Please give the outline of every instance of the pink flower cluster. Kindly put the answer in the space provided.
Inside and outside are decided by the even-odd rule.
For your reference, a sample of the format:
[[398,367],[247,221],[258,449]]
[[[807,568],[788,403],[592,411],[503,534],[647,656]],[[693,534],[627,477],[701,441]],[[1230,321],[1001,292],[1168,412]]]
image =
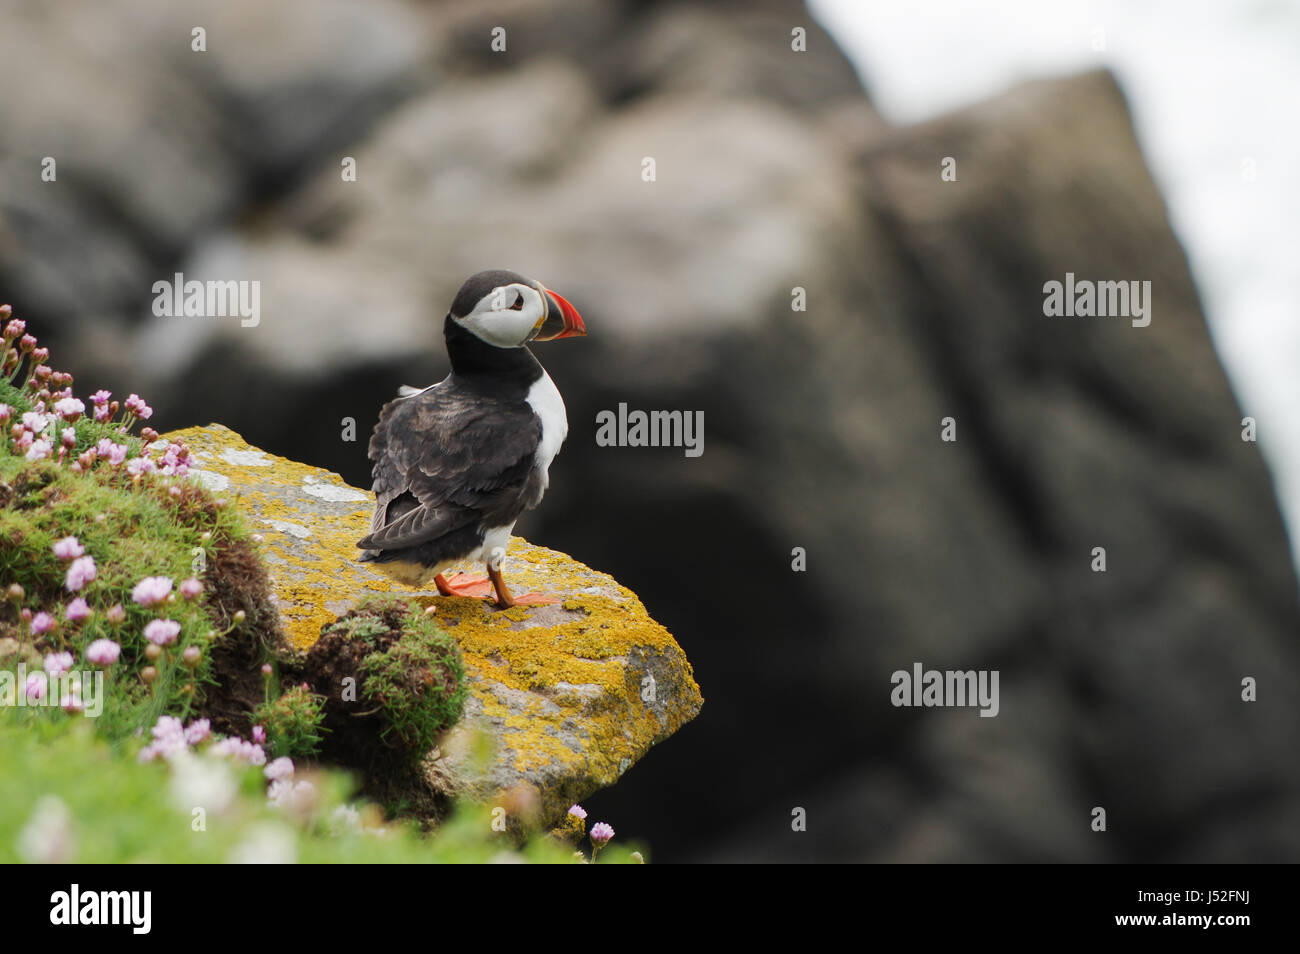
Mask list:
[[78,558],[72,562],[67,571],[65,583],[66,589],[70,592],[77,592],[96,577],[97,573],[95,562],[92,556],[87,555]]
[[94,449],[95,459],[107,460],[113,466],[119,466],[126,461],[129,448],[124,444],[117,443],[106,437],[100,440]]
[[52,548],[53,554],[61,560],[73,560],[84,555],[84,548],[75,536],[68,536],[57,541]]
[[[25,322],[13,318],[10,306],[0,304],[0,355],[0,378],[15,383],[30,399],[34,409],[21,414],[9,429],[14,451],[31,461],[55,459],[61,464],[75,450],[78,434],[74,425],[87,416],[86,403],[73,394],[71,374],[54,370],[46,364],[50,351],[37,346],[37,340],[26,332]],[[115,467],[125,464],[131,477],[157,472],[167,476],[185,476],[194,462],[187,447],[178,442],[165,442],[157,460],[150,455],[150,449],[159,439],[157,432],[147,427],[141,430],[144,446],[140,455],[128,461],[128,445],[105,438],[75,457],[70,469],[79,471],[91,468],[100,459]],[[154,411],[138,394],[132,393],[122,402],[112,400],[111,392],[101,389],[90,396],[94,422],[112,425],[120,410],[124,414],[115,426],[122,434],[128,433],[135,422],[149,419]],[[0,403],[0,427],[11,424],[16,408]],[[27,375],[17,382],[15,376],[26,361]]]
[[121,648],[117,643],[108,639],[102,638],[92,642],[86,649],[85,654],[87,661],[95,665],[107,667],[115,664],[120,656]]
[[[615,832],[612,826],[604,822],[596,822],[591,828],[588,835],[593,845],[592,859],[594,860],[599,851],[614,838]],[[568,815],[572,816],[584,823],[589,814],[578,804],[573,804],[568,811]]]
[[53,676],[70,671],[74,662],[73,656],[67,652],[46,654],[42,665],[46,672]]
[[295,766],[289,757],[279,757],[265,766],[262,773],[270,782],[267,791],[268,803],[297,815],[306,816],[310,815],[316,806],[316,786],[309,780],[294,780]]
[[143,578],[132,590],[132,601],[146,607],[151,607],[166,600],[171,592],[173,582],[170,578],[162,576]]
[[181,623],[171,620],[156,619],[149,622],[144,628],[144,636],[150,642],[159,646],[168,646],[175,642],[181,630]]
[[183,725],[180,719],[170,716],[161,716],[151,730],[153,741],[141,750],[138,757],[141,762],[152,761],[158,758],[170,759],[178,753],[207,740],[211,736],[210,723],[207,719],[194,720],[188,727]]
[[126,400],[125,405],[127,412],[137,418],[142,420],[146,420],[152,416],[152,408],[138,395],[132,392]]
[[262,746],[237,737],[232,736],[221,739],[209,750],[214,754],[232,757],[249,765],[260,766],[265,764],[266,756]]
[[111,392],[101,389],[93,394],[91,398],[94,409],[93,414],[95,421],[102,423],[108,421],[116,412],[116,404],[110,404]]
[[77,624],[83,622],[92,616],[93,612],[84,598],[78,597],[70,602],[65,609],[65,618],[70,622]]

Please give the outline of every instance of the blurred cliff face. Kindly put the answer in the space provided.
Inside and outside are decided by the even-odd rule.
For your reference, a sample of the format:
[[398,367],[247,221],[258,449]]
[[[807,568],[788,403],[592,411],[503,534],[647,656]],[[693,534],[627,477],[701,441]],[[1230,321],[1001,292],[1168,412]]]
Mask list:
[[[157,407],[158,429],[219,420],[258,445],[368,483],[365,443],[379,407],[403,383],[426,385],[445,374],[441,320],[460,281],[480,268],[514,268],[564,293],[587,319],[587,340],[536,350],[564,394],[572,428],[543,506],[519,531],[616,575],[674,632],[692,660],[707,702],[700,719],[592,803],[624,833],[648,838],[659,859],[1014,860],[1297,860],[1297,590],[1270,484],[1212,351],[1193,285],[1111,79],[1099,74],[1024,89],[922,128],[885,128],[835,46],[798,3],[469,2],[87,3],[9,5],[0,35],[0,290],[86,387],[141,392]],[[925,669],[999,671],[999,712],[894,706],[892,676],[920,662]],[[1151,282],[1151,322],[1045,316],[1044,283],[1086,280]],[[621,409],[704,415],[703,453],[598,441],[598,420]],[[158,297],[180,281],[258,283],[257,307],[217,317],[162,317]],[[1241,701],[1244,678],[1269,686],[1253,704]],[[1089,827],[1099,805],[1115,819],[1104,836]],[[807,831],[791,830],[793,809],[806,810]]]

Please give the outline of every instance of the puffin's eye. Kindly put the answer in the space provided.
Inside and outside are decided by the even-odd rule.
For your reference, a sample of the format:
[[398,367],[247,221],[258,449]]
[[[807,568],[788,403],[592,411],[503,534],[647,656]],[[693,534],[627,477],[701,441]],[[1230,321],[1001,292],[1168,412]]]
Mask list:
[[517,298],[515,303],[509,306],[509,310],[522,310],[524,301],[521,293],[517,293]]

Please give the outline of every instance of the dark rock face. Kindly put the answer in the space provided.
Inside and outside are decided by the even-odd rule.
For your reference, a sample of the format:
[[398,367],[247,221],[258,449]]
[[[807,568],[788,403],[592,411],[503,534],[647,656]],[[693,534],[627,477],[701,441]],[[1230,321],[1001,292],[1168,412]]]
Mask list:
[[[184,5],[132,28],[105,20],[112,62],[66,56],[77,35],[34,3],[5,13],[0,62],[33,85],[0,98],[0,289],[29,315],[66,319],[59,355],[80,351],[80,381],[148,394],[166,427],[220,420],[259,446],[366,481],[366,432],[398,383],[424,384],[445,374],[440,319],[463,277],[485,267],[511,267],[553,286],[581,309],[591,337],[536,347],[565,396],[572,429],[544,504],[520,532],[608,570],[637,593],[689,653],[708,703],[699,719],[587,806],[669,859],[1300,861],[1300,772],[1291,751],[1300,730],[1297,585],[1269,479],[1216,359],[1190,275],[1111,78],[1098,74],[1033,85],[925,126],[891,130],[878,119],[835,46],[797,3],[528,3],[384,4],[223,4],[220,22]],[[149,286],[178,270],[188,278],[260,279],[263,320],[152,318]],[[918,662],[935,670],[998,669],[1000,714],[891,706],[891,674]],[[635,408],[704,411],[705,451],[596,446],[597,412]],[[1152,282],[1152,322],[1043,316],[1044,282],[1078,279]],[[59,157],[59,184],[39,183],[39,158]],[[190,27],[207,21],[209,53],[189,51]],[[808,53],[790,51],[792,27],[808,28]],[[507,28],[507,51],[491,52],[492,27]],[[1259,702],[1241,701],[1245,677],[1259,680]],[[357,182],[341,180],[342,157],[356,158]],[[1107,809],[1107,832],[1090,830],[1093,808]],[[807,572],[792,572],[792,548],[806,548]],[[807,832],[791,831],[793,808],[807,809]],[[956,159],[957,181],[940,180],[943,157]],[[1092,572],[1094,547],[1106,548],[1107,572]],[[339,440],[346,417],[357,421],[357,442]],[[956,420],[956,442],[939,439],[944,417]],[[807,311],[791,310],[795,286],[806,291]]]

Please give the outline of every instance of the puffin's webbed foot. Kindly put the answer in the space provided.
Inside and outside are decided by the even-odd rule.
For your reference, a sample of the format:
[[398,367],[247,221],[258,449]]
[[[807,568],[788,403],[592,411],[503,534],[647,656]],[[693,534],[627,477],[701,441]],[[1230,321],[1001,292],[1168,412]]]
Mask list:
[[488,569],[489,577],[473,577],[463,573],[456,573],[449,579],[440,574],[434,576],[434,582],[441,596],[451,596],[493,600],[499,608],[508,608],[514,606],[541,605],[557,604],[561,601],[557,598],[534,592],[525,593],[517,596],[511,594],[500,571]]
[[510,592],[499,569],[488,568],[488,575],[497,596],[497,605],[502,608],[506,608],[518,605],[547,605],[559,603],[560,599],[533,592],[513,596]]
[[453,596],[484,599],[493,597],[494,593],[492,582],[486,577],[473,577],[463,573],[457,573],[449,580],[441,574],[437,574],[434,578],[434,582],[441,596]]

